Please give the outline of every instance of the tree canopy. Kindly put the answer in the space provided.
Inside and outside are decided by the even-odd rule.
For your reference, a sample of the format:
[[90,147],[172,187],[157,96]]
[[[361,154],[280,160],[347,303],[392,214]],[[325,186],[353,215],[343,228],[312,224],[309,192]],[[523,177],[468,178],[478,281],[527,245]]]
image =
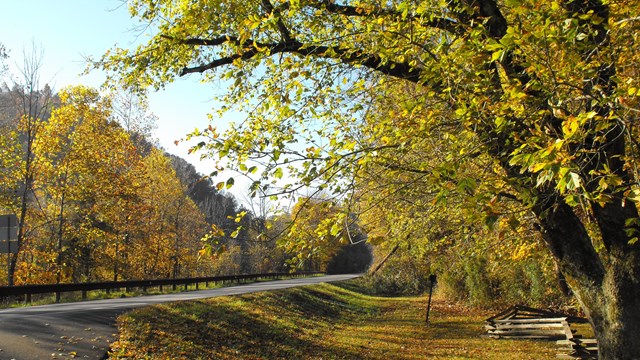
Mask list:
[[97,64],[128,86],[161,88],[178,77],[200,72],[205,80],[228,79],[231,83],[222,112],[236,106],[247,113],[247,118],[221,133],[213,125],[192,135],[205,138],[197,147],[215,154],[243,172],[257,176],[254,188],[264,190],[273,179],[295,179],[274,192],[287,193],[311,186],[351,201],[364,214],[380,200],[371,192],[397,197],[397,204],[415,201],[410,208],[392,207],[403,220],[378,224],[390,232],[406,232],[418,226],[400,228],[419,218],[434,203],[451,199],[454,193],[466,194],[471,207],[479,207],[487,225],[494,224],[514,200],[523,213],[535,216],[534,224],[591,320],[599,340],[601,359],[632,359],[640,350],[635,338],[640,328],[640,262],[637,235],[640,230],[638,215],[638,87],[637,67],[639,2],[586,1],[574,0],[545,2],[480,0],[428,1],[349,1],[309,0],[287,1],[140,1],[131,1],[130,14],[150,23],[157,32],[149,42],[134,49],[113,49]]

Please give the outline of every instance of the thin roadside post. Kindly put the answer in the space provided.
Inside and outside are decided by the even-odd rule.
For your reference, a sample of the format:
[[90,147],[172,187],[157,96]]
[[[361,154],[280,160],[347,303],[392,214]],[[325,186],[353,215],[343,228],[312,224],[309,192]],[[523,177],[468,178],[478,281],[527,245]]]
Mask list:
[[428,326],[429,321],[430,307],[431,305],[432,293],[434,285],[436,282],[436,275],[430,275],[429,278],[430,283],[430,287],[428,303],[426,315],[426,319],[425,321]]
[[[11,284],[11,256],[18,253],[18,245],[17,241],[18,229],[18,220],[15,214],[11,214],[7,215],[0,215],[0,253],[7,254],[7,284]],[[12,246],[12,242],[16,242],[16,244]]]
[[11,226],[11,217],[9,214],[7,217],[6,215],[7,227],[7,232],[6,236],[7,240],[7,284],[11,284],[11,278],[10,280],[11,274],[11,236],[10,232]]

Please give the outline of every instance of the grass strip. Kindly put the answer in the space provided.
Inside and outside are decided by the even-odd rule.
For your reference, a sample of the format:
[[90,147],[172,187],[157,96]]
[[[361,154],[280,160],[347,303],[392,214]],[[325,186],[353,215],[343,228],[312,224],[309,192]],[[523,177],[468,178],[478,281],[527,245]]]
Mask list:
[[325,284],[229,297],[158,305],[135,310],[119,317],[119,337],[112,347],[110,359],[385,359],[555,359],[555,346],[554,342],[514,340],[495,340],[480,338],[483,331],[483,320],[489,313],[449,304],[437,298],[432,305],[429,327],[424,324],[426,297],[387,298],[364,295],[353,282]]

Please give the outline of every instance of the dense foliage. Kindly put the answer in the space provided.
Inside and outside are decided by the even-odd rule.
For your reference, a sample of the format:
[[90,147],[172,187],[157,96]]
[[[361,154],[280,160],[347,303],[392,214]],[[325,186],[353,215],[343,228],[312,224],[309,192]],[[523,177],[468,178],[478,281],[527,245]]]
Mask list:
[[[55,95],[49,88],[27,92],[17,86],[0,92],[2,107],[1,141],[0,204],[3,213],[13,213],[19,215],[18,253],[8,256],[11,266],[8,277],[2,277],[4,283],[27,284],[204,276],[281,271],[288,270],[285,262],[291,255],[277,248],[275,240],[257,240],[258,230],[267,220],[264,214],[247,213],[242,219],[236,216],[238,212],[245,212],[233,196],[219,192],[208,179],[197,173],[192,165],[177,157],[170,157],[147,140],[148,135],[138,130],[151,127],[153,118],[147,111],[143,100],[127,95],[129,110],[134,107],[142,115],[125,119],[110,96],[100,96],[96,90],[80,86],[68,88]],[[217,243],[228,251],[212,256],[204,251],[202,239],[213,230],[223,229]]]
[[[209,229],[200,210],[187,196],[168,159],[157,149],[144,156],[140,154],[130,135],[111,116],[111,103],[94,90],[75,86],[49,97],[40,116],[34,117],[14,108],[14,118],[5,119],[1,138],[7,143],[2,161],[12,161],[2,185],[4,197],[0,205],[5,213],[21,213],[16,209],[25,208],[24,215],[19,217],[21,227],[18,252],[11,258],[14,268],[9,280],[15,284],[152,278],[203,274],[212,267],[211,262],[199,262],[200,238]],[[23,93],[19,88],[1,93],[6,100],[36,95]],[[28,159],[30,165],[28,182],[24,180]],[[12,111],[4,111],[5,116],[10,116]],[[31,141],[25,144],[25,136]]]
[[[224,99],[229,107],[237,106],[249,113],[246,120],[221,133],[213,126],[193,134],[207,138],[198,147],[233,162],[239,171],[257,175],[253,190],[265,190],[272,179],[294,179],[275,192],[286,193],[313,186],[343,199],[348,213],[373,214],[364,224],[384,242],[410,241],[418,246],[435,244],[442,239],[416,235],[430,230],[430,215],[444,208],[437,205],[454,200],[448,219],[464,240],[472,237],[479,222],[491,228],[503,221],[514,231],[531,228],[537,231],[592,321],[599,341],[601,359],[632,359],[640,350],[635,338],[640,328],[640,249],[637,245],[638,221],[637,65],[638,1],[498,1],[492,0],[430,1],[220,1],[137,1],[130,2],[131,14],[150,23],[157,34],[134,50],[113,49],[98,63],[128,85],[162,87],[178,76],[204,72],[204,79],[223,78],[234,82]],[[252,163],[260,160],[266,164],[260,169]]]
[[[25,214],[18,219],[21,227],[18,252],[8,258],[11,268],[5,283],[26,284],[205,276],[320,269],[309,261],[300,267],[293,266],[305,252],[285,245],[285,234],[291,234],[291,217],[286,214],[272,215],[266,203],[251,209],[244,208],[232,195],[219,191],[210,179],[199,174],[192,165],[178,157],[166,154],[149,140],[155,117],[149,112],[143,99],[131,93],[103,96],[93,89],[80,86],[67,88],[55,95],[46,85],[44,89],[26,93],[19,87],[1,90],[2,111],[1,140],[0,205],[3,213]],[[331,251],[323,260],[323,269],[338,249],[325,248]],[[333,264],[334,271],[343,272],[354,267]],[[357,271],[363,271],[369,263],[363,260]],[[32,104],[22,109],[20,104]],[[360,258],[369,255],[368,249]],[[350,262],[351,256],[341,261]]]

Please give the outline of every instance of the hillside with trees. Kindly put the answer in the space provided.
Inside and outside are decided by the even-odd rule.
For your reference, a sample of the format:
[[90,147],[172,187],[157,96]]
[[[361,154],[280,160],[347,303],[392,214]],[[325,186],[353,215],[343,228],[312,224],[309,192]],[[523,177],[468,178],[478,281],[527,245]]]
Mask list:
[[[291,225],[291,217],[285,213],[278,215],[271,213],[265,202],[247,207],[182,158],[167,153],[154,143],[152,133],[156,119],[144,98],[120,88],[106,94],[85,86],[72,86],[57,92],[39,82],[41,60],[35,52],[25,60],[22,81],[0,89],[0,207],[2,214],[16,214],[18,218],[17,253],[0,255],[8,266],[7,273],[0,282],[8,285],[70,283],[226,275],[293,271],[303,269],[325,270],[310,263],[295,267],[290,259],[295,256],[290,250],[280,245],[279,240]],[[366,268],[368,262],[359,265],[360,272]]]
[[4,108],[2,132],[3,150],[2,212],[19,214],[18,252],[12,255],[9,277],[3,279],[11,284],[75,282],[152,278],[206,274],[212,266],[211,262],[201,261],[199,254],[201,238],[209,229],[199,209],[187,195],[169,160],[162,151],[154,148],[143,153],[135,146],[132,135],[111,117],[111,102],[93,89],[81,87],[68,88],[56,94],[51,94],[48,89],[25,92],[25,88],[38,89],[31,85],[1,92],[3,99],[30,105],[25,108],[11,106]]

